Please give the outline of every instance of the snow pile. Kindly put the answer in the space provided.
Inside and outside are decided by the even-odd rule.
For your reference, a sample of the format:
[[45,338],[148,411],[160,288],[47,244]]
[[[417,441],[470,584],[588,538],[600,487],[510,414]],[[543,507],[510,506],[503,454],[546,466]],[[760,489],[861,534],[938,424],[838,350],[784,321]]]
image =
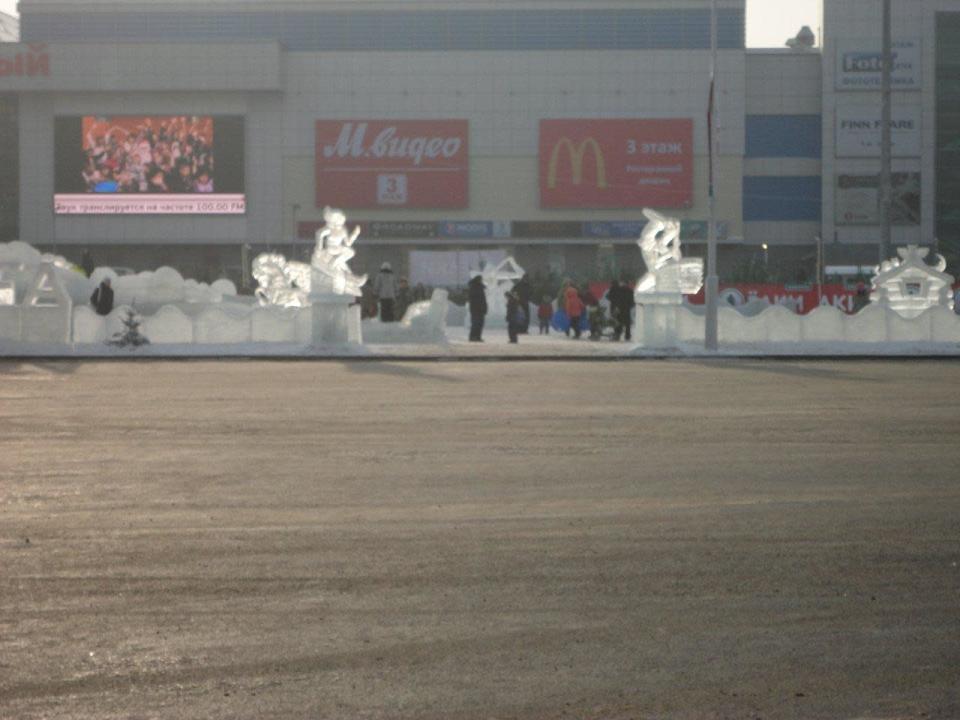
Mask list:
[[181,303],[221,303],[225,297],[230,298],[237,296],[236,286],[228,279],[220,279],[209,285],[192,279],[184,279],[180,273],[173,268],[164,266],[154,271],[145,271],[134,275],[120,276],[111,268],[105,267],[97,268],[92,274],[90,280],[90,292],[106,278],[110,278],[115,295],[114,304],[125,304],[141,308]]
[[174,306],[165,306],[160,308],[158,312],[144,320],[143,334],[154,344],[192,343],[194,335],[193,322],[183,311]]
[[446,342],[447,315],[449,308],[448,292],[443,289],[434,289],[431,300],[411,304],[407,309],[402,320],[398,323],[384,323],[375,318],[363,322],[362,336],[365,343],[441,343]]

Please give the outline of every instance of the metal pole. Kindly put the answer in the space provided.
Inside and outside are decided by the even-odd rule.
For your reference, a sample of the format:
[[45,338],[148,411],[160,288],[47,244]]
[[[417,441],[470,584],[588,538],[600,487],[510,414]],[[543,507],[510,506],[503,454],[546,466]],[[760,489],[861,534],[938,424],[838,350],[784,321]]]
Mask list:
[[299,238],[297,222],[297,215],[300,208],[300,204],[292,204],[292,237],[291,252],[290,259],[299,259],[297,256],[297,243]]
[[892,122],[891,97],[893,63],[891,17],[891,0],[882,0],[882,20],[881,83],[882,104],[881,115],[881,163],[878,198],[879,204],[879,220],[881,228],[880,250],[880,263],[891,257],[891,219],[892,183],[891,171],[892,141],[891,120]]
[[715,190],[716,142],[715,126],[716,122],[717,72],[718,60],[718,29],[717,0],[711,0],[711,55],[710,78],[711,85],[708,115],[709,175],[709,208],[707,273],[705,293],[706,306],[705,327],[705,349],[711,351],[718,350],[718,304],[719,284],[717,270],[716,194]]
[[816,236],[817,254],[817,269],[816,267],[817,283],[818,305],[822,303],[823,291],[823,240],[821,236]]

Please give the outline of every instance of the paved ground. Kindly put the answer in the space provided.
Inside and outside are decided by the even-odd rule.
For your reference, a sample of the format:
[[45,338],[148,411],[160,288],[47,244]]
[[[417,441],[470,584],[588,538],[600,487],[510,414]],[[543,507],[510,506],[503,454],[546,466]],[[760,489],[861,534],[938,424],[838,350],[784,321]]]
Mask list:
[[822,363],[750,362],[492,363],[443,364],[262,362],[0,364],[0,718],[604,718],[960,718],[960,362]]

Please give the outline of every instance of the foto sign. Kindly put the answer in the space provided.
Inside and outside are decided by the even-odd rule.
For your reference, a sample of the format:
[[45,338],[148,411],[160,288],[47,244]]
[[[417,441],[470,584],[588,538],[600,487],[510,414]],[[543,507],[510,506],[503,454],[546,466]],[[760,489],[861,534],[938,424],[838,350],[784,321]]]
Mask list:
[[643,207],[682,208],[692,205],[693,181],[693,121],[688,118],[673,119],[573,119],[541,120],[539,140],[540,188],[541,208],[639,208]]
[[321,120],[316,122],[316,207],[331,205],[349,208],[464,208],[468,207],[469,141],[467,120]]
[[[844,106],[838,106],[836,113],[836,157],[879,157],[881,150],[881,110],[875,103]],[[921,108],[916,105],[893,108],[891,122],[892,151],[894,157],[919,157],[921,153]]]
[[[882,53],[879,44],[866,40],[849,40],[838,42],[836,58],[836,90],[881,90]],[[893,59],[892,86],[894,90],[919,90],[922,86],[922,45],[919,39],[893,41]]]

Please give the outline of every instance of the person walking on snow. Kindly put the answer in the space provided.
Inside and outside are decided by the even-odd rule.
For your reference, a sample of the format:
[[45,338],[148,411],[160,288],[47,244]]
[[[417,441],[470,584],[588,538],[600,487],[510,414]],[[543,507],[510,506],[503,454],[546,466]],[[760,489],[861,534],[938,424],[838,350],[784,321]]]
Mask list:
[[624,284],[620,284],[617,280],[613,280],[610,288],[607,294],[607,298],[610,305],[611,317],[615,323],[614,340],[619,341],[622,334],[627,342],[631,341],[632,319],[632,312],[635,305],[634,294],[630,287]]
[[550,327],[550,323],[553,316],[553,307],[551,301],[550,296],[544,295],[542,303],[538,306],[539,334],[545,334],[549,335]]
[[482,277],[481,273],[476,273],[471,279],[468,284],[468,301],[471,324],[469,339],[472,342],[482,342],[482,333],[488,308],[486,300],[485,286]]
[[564,308],[570,322],[570,328],[574,333],[574,338],[578,340],[581,336],[581,317],[585,309],[585,306],[579,295],[577,288],[571,284],[566,290],[565,295],[565,304]]
[[397,292],[396,281],[389,262],[384,262],[381,267],[374,284],[374,293],[378,299],[380,308],[380,318],[382,322],[392,322],[395,320],[394,311],[394,306]]
[[519,307],[524,314],[524,319],[520,326],[518,331],[522,334],[526,334],[529,332],[530,318],[530,305],[532,297],[532,289],[528,274],[524,274],[522,278],[513,285],[513,292],[517,295]]
[[506,318],[508,330],[509,342],[512,344],[518,344],[518,335],[522,328],[526,316],[522,309],[520,301],[519,294],[515,291],[510,291],[505,293],[506,301]]

